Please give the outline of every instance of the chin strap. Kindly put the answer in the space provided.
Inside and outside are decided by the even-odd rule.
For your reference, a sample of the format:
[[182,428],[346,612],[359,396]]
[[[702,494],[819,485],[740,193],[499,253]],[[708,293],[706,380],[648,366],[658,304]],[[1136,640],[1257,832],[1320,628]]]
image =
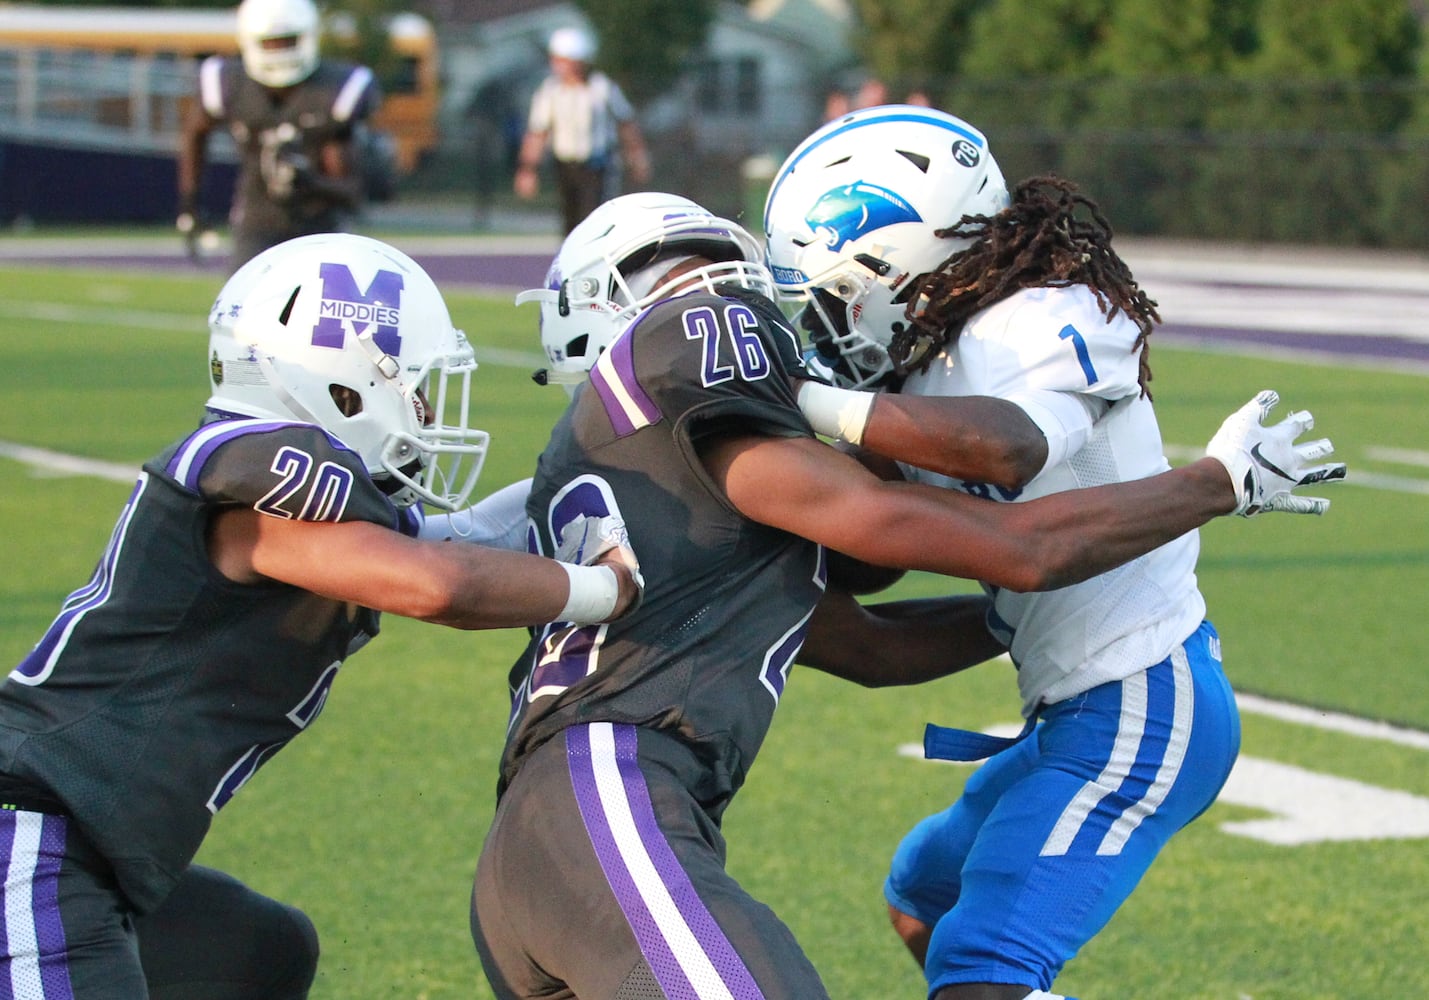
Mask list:
[[268,382],[271,390],[291,413],[300,420],[320,426],[324,426],[321,420],[288,392],[271,361],[268,356],[260,354],[257,359],[258,367]]
[[400,365],[396,358],[384,351],[375,344],[373,329],[370,325],[367,330],[357,336],[357,340],[364,352],[383,376],[389,380],[395,380],[400,371]]

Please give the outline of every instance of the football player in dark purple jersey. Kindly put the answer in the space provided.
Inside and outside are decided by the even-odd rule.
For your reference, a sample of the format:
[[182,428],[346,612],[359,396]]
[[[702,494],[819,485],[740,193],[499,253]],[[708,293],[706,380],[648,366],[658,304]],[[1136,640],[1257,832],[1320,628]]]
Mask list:
[[260,254],[231,277],[212,306],[207,364],[212,388],[202,424],[145,464],[91,578],[67,598],[50,628],[0,685],[0,857],[8,875],[1,955],[16,997],[288,1000],[305,997],[315,969],[318,942],[308,918],[223,874],[191,864],[214,816],[271,757],[315,720],[346,657],[378,634],[381,611],[466,629],[530,626],[552,620],[603,621],[630,608],[640,594],[638,568],[615,519],[579,519],[549,552],[567,562],[478,545],[483,511],[466,507],[487,449],[487,435],[469,424],[474,354],[432,281],[410,257],[365,236],[333,234],[298,238]]
[[[886,451],[887,457],[986,480],[1046,457],[1046,444],[1024,440],[1030,421],[999,423],[997,400],[981,400],[973,411],[951,398],[882,396],[817,384],[803,368],[798,338],[772,301],[773,282],[749,233],[682,197],[646,191],[609,201],[570,232],[543,287],[517,297],[541,306],[541,337],[551,364],[543,379],[575,387],[540,459],[527,504],[533,552],[550,552],[564,523],[580,516],[623,518],[647,579],[641,607],[617,621],[594,626],[560,621],[541,628],[511,673],[512,715],[498,780],[498,805],[477,866],[471,929],[486,974],[500,1000],[719,997],[811,1000],[828,994],[788,927],[725,872],[721,818],[754,761],[797,660],[870,686],[931,680],[988,658],[1005,648],[983,623],[984,597],[864,606],[836,588],[828,554],[836,551],[863,563],[982,579],[1023,592],[1063,587],[1123,563],[1241,505],[1245,492],[1265,501],[1299,486],[1306,461],[1327,454],[1328,441],[1296,449],[1293,429],[1262,428],[1256,414],[1238,413],[1221,429],[1234,458],[1209,457],[1149,479],[1006,506],[919,484],[886,482],[817,435],[838,436]],[[1284,476],[1253,466],[1241,454],[1257,444],[1271,450]],[[968,418],[971,411],[995,416],[984,426]]]
[[239,167],[229,217],[232,238],[231,271],[264,249],[297,236],[343,230],[364,199],[362,143],[356,141],[382,100],[371,68],[319,57],[320,14],[312,0],[244,0],[236,12],[240,59],[215,54],[200,64],[198,94],[184,121],[178,161],[179,228],[192,250],[203,229],[200,195],[211,133],[225,127],[238,147]]

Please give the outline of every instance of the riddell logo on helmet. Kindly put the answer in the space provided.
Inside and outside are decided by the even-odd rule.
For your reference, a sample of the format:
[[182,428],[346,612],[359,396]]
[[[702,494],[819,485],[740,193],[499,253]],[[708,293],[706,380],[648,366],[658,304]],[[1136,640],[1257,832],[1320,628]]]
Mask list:
[[349,268],[344,264],[323,263],[319,271],[323,285],[322,296],[318,309],[318,320],[313,329],[312,345],[342,349],[348,328],[359,336],[374,325],[373,341],[382,351],[395,357],[400,354],[401,340],[398,328],[401,316],[400,306],[404,280],[400,273],[382,270],[378,271],[365,291],[360,290]]
[[820,240],[833,252],[869,233],[888,226],[903,223],[922,223],[922,218],[908,202],[890,190],[867,182],[856,182],[827,192],[819,198],[804,220]]

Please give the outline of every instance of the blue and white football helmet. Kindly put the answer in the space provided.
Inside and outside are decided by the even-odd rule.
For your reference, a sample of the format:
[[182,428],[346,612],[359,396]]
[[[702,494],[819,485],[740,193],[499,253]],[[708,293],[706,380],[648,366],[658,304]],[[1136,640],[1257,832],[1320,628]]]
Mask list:
[[[597,208],[568,234],[551,264],[544,287],[520,292],[515,304],[540,303],[540,339],[551,366],[537,375],[540,382],[571,387],[583,382],[600,355],[643,309],[661,299],[698,289],[713,291],[717,285],[732,283],[774,298],[774,289],[763,262],[762,248],[754,237],[736,223],[714,215],[686,197],[662,192],[636,192],[611,199]],[[683,272],[674,280],[661,280],[681,258],[702,257],[712,262]]]
[[829,122],[805,139],[789,156],[774,177],[763,214],[768,263],[781,298],[803,304],[803,322],[821,359],[832,368],[837,382],[851,388],[874,388],[894,370],[887,351],[894,334],[906,326],[905,305],[918,280],[972,241],[934,235],[970,215],[993,216],[1011,203],[1005,181],[982,133],[957,117],[926,107],[891,105],[862,109]]
[[264,251],[239,268],[219,293],[209,316],[210,415],[299,421],[319,425],[360,456],[372,478],[400,507],[420,501],[448,511],[464,506],[478,478],[488,446],[488,433],[469,426],[470,379],[477,366],[471,344],[453,325],[445,301],[431,278],[414,260],[389,245],[361,235],[337,233],[298,237]]

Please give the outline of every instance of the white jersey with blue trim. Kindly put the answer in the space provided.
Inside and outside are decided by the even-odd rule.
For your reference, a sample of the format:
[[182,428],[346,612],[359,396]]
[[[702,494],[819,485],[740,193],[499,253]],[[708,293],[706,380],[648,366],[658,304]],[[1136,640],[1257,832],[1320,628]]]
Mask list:
[[[1121,313],[1108,320],[1091,289],[1081,286],[1025,289],[971,317],[954,347],[936,357],[927,372],[913,374],[902,388],[905,393],[942,396],[987,395],[1017,402],[1049,435],[1066,441],[1065,455],[1054,452],[1047,467],[1019,493],[905,467],[908,478],[1006,502],[1019,502],[1067,490],[1145,478],[1169,469],[1153,407],[1138,387],[1137,325]],[[1126,678],[1161,660],[1198,627],[1206,610],[1195,576],[1200,537],[1194,531],[1123,566],[1079,584],[1049,592],[1024,594],[987,586],[995,600],[990,625],[1009,644],[1026,715],[1106,682]]]

